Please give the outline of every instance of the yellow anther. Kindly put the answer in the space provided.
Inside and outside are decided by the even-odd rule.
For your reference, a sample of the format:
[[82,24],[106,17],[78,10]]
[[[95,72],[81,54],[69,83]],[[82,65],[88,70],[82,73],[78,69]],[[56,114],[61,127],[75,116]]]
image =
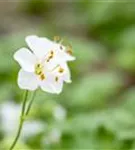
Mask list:
[[59,73],[63,73],[64,71],[64,69],[60,67],[58,71]]
[[72,55],[73,54],[72,47],[73,46],[69,45],[68,44],[66,52],[70,55]]
[[43,72],[43,65],[38,63],[37,65],[36,63],[35,70],[35,74],[39,76],[38,77],[41,79],[39,80],[44,80],[45,78],[45,76]]
[[61,44],[60,46],[60,50],[63,50],[63,48]]
[[37,70],[36,73],[37,75],[41,75],[42,73],[42,71],[41,70]]
[[37,64],[35,67],[35,74],[40,75],[42,74],[43,66],[41,64]]
[[46,61],[49,62],[54,56],[54,51],[51,51]]
[[49,62],[51,60],[49,58],[45,61]]
[[56,75],[55,80],[57,83],[59,79]]
[[53,55],[51,55],[50,54],[49,59],[52,59],[53,57]]
[[49,53],[52,55],[54,55],[54,52],[52,51]]
[[45,79],[45,75],[43,73],[40,75],[40,79],[43,80]]
[[54,36],[54,41],[56,42],[60,41],[61,38],[58,36]]
[[71,49],[70,49],[66,51],[69,55],[72,55],[73,53]]

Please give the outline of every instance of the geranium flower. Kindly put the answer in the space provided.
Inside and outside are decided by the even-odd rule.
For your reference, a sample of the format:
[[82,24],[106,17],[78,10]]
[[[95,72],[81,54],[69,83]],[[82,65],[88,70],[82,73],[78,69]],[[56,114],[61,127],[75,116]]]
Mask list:
[[27,46],[31,49],[23,48],[19,49],[14,55],[14,59],[20,64],[21,68],[18,75],[18,84],[21,89],[26,89],[32,91],[36,90],[39,87],[44,91],[51,93],[55,93],[59,94],[62,90],[64,81],[68,83],[72,82],[71,81],[70,77],[71,79],[70,71],[66,62],[76,60],[74,59],[76,58],[69,54],[69,52],[66,47],[60,44],[43,37],[39,37],[32,35],[34,36],[30,36],[26,37],[26,43],[29,45]]

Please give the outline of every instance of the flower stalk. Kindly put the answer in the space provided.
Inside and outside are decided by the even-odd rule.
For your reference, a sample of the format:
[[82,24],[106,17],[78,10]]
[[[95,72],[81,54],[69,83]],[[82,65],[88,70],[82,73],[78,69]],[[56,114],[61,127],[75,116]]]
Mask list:
[[24,99],[22,107],[22,111],[21,114],[19,126],[16,136],[9,150],[13,150],[16,145],[21,133],[23,126],[24,122],[30,111],[32,104],[33,103],[36,92],[36,91],[33,93],[32,98],[29,104],[28,103],[28,107],[26,111],[26,104],[28,96],[28,92],[30,91],[26,90],[25,92]]
[[25,116],[29,116],[28,115],[31,109],[31,107],[33,103],[34,99],[36,95],[36,91],[35,90],[32,96],[32,98],[29,104],[28,105],[25,115]]

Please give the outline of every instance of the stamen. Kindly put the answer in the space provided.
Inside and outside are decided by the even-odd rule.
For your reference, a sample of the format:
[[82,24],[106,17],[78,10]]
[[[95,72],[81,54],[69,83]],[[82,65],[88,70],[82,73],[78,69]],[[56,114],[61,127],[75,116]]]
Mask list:
[[60,44],[60,49],[63,50],[62,44],[61,46]]
[[54,52],[52,51],[49,53],[52,55],[54,55]]
[[43,80],[45,79],[45,75],[43,73],[40,75],[40,79]]
[[54,41],[56,42],[60,41],[61,38],[58,36],[54,36]]
[[50,54],[49,59],[52,59],[53,57],[53,55],[51,55]]
[[37,64],[35,67],[35,74],[39,75],[43,74],[42,73],[43,66],[41,64]]
[[70,49],[66,51],[69,55],[72,55],[73,53],[71,49]]
[[64,69],[60,67],[58,71],[59,73],[63,73],[64,71]]
[[56,75],[55,80],[57,83],[59,79]]
[[54,36],[54,41],[60,44],[64,41],[63,40],[60,36]]
[[54,56],[54,51],[51,51],[46,61],[49,62]]
[[45,60],[48,62],[51,60],[49,59]]
[[42,73],[43,72],[39,70],[39,72],[37,69],[36,73],[37,75],[41,75]]
[[70,55],[72,55],[73,54],[72,47],[73,46],[69,45],[68,44],[66,52]]
[[37,64],[37,67],[40,67],[41,65],[42,64]]

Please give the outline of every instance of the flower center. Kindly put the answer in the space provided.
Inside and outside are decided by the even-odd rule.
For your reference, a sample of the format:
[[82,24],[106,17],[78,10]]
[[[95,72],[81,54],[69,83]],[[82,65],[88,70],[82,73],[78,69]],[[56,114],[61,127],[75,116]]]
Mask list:
[[35,74],[39,76],[40,80],[44,80],[45,78],[45,76],[43,72],[43,65],[38,63],[38,64],[35,65]]

